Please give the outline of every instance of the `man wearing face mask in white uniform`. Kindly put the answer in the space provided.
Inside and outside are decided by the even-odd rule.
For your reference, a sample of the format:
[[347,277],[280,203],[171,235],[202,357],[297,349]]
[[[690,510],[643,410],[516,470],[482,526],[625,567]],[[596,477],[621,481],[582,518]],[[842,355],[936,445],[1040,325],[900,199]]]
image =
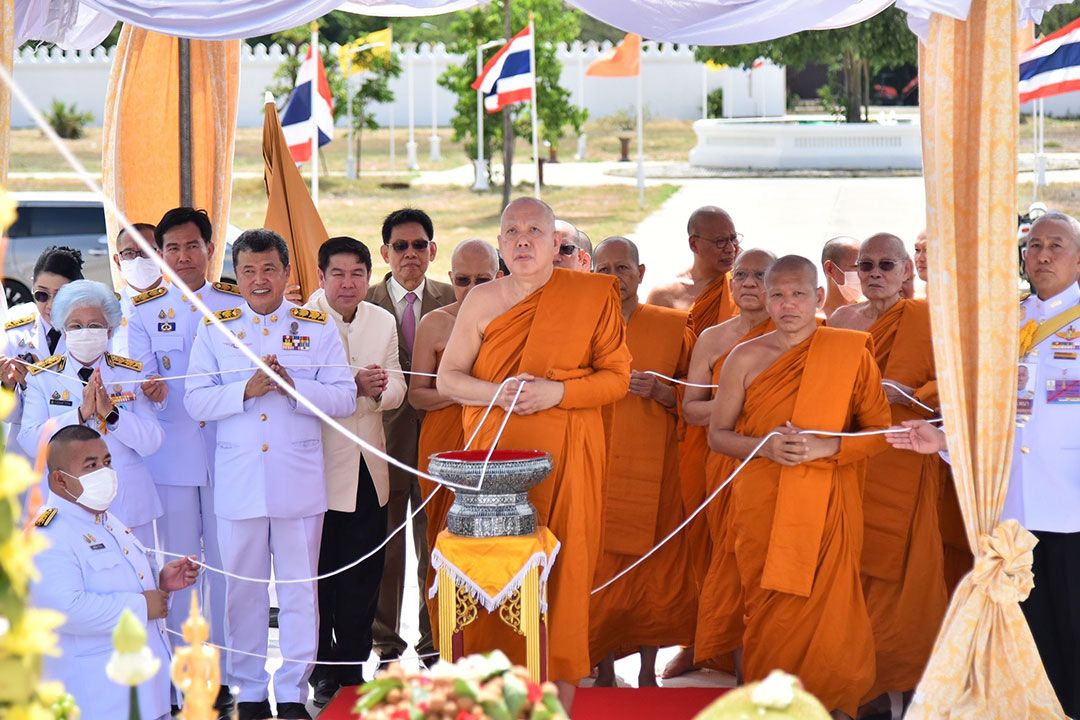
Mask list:
[[109,511],[118,488],[107,444],[95,430],[77,424],[60,429],[49,442],[48,502],[34,523],[49,542],[49,547],[34,558],[41,578],[30,587],[33,606],[57,610],[65,615],[65,623],[59,630],[60,656],[45,659],[44,674],[47,679],[62,682],[88,720],[128,717],[129,689],[107,679],[105,668],[113,651],[111,637],[123,611],[127,608],[147,627],[147,650],[163,665],[155,675],[136,689],[142,719],[155,720],[170,717],[169,642],[165,630],[169,593],[189,587],[196,579],[198,568],[189,558],[170,561],[159,573],[152,566],[152,558],[120,519]]
[[48,432],[70,425],[83,425],[103,433],[119,477],[118,493],[111,510],[126,523],[144,546],[154,548],[153,521],[162,514],[162,507],[150,473],[143,459],[157,450],[163,441],[163,434],[152,405],[144,391],[148,384],[142,376],[142,363],[107,351],[110,339],[121,320],[119,303],[110,289],[95,281],[77,280],[61,288],[53,302],[52,317],[65,336],[66,352],[49,357],[30,367],[23,397],[23,415],[19,443],[34,457],[51,418],[57,422]]
[[825,243],[822,251],[821,262],[827,285],[827,291],[820,315],[826,319],[839,307],[857,302],[862,298],[860,281],[856,266],[859,250],[859,242],[853,238],[845,236],[838,236]]
[[[116,240],[116,251],[113,255],[113,260],[125,284],[119,293],[120,297],[122,316],[121,324],[114,336],[112,344],[112,351],[125,356],[135,357],[129,347],[127,326],[134,310],[133,298],[160,286],[164,280],[159,267],[140,247],[136,241],[126,229],[121,229]],[[132,223],[133,228],[153,247],[155,242],[154,236],[155,226],[150,223]]]

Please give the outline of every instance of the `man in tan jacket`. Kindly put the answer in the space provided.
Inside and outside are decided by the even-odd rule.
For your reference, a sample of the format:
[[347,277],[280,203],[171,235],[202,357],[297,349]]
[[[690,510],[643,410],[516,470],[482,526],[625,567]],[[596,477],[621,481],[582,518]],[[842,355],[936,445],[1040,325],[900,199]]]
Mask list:
[[[453,286],[424,277],[429,264],[437,256],[432,221],[422,210],[407,208],[389,214],[382,225],[381,257],[392,269],[382,283],[371,286],[366,300],[393,313],[397,320],[399,358],[402,369],[410,371],[413,342],[420,319],[429,312],[454,302]],[[405,651],[407,645],[400,635],[400,619],[405,576],[405,538],[402,532],[387,545],[384,573],[374,631],[375,649],[382,660],[397,658]],[[383,418],[389,454],[411,467],[417,467],[420,416],[407,402],[397,410],[385,413]],[[401,525],[409,512],[418,508],[422,500],[416,475],[391,466],[388,526],[391,530]],[[412,521],[414,548],[418,562],[418,583],[423,594],[429,559],[429,550],[426,546],[426,516],[422,511]],[[435,660],[429,619],[425,602],[420,601],[418,623],[421,637],[416,649],[429,664]]]
[[[356,382],[357,406],[353,415],[337,419],[344,427],[379,449],[386,450],[382,415],[401,406],[407,389],[399,362],[396,323],[392,313],[362,300],[368,291],[371,268],[371,254],[363,244],[350,237],[334,237],[320,246],[318,262],[320,286],[306,306],[327,313],[337,328]],[[377,547],[385,539],[390,485],[387,462],[324,424],[322,435],[328,506],[323,525],[319,569],[320,575],[348,565]],[[356,567],[319,582],[319,661],[356,662],[366,661],[372,650],[372,627],[378,602],[384,551],[379,551]],[[316,705],[325,705],[340,687],[362,684],[361,665],[317,665],[311,676]]]

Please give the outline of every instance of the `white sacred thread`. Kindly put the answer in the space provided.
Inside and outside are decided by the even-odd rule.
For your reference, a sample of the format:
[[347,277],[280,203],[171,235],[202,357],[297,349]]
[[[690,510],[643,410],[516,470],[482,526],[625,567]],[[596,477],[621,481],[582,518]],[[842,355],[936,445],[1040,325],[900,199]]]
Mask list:
[[694,383],[670,377],[655,371],[647,370],[643,374],[648,374],[683,386],[699,388],[714,389],[718,387],[716,384],[704,384]]
[[931,413],[937,412],[936,410],[923,403],[916,398],[909,394],[900,386],[890,381],[883,380],[881,384],[892,388],[909,400],[920,407]]

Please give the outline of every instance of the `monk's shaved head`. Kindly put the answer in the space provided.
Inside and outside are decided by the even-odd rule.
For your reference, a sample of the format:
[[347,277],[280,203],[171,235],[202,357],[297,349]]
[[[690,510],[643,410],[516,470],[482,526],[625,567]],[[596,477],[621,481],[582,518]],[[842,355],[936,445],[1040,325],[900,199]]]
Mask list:
[[698,234],[701,230],[700,225],[704,222],[711,222],[722,218],[733,225],[730,215],[724,210],[716,206],[704,206],[698,208],[692,212],[689,218],[687,226],[687,231],[688,235]]
[[742,252],[736,260],[733,267],[736,270],[743,266],[762,263],[767,267],[770,266],[778,260],[773,253],[763,249],[751,249]]
[[455,247],[451,259],[451,268],[455,269],[466,263],[473,263],[481,259],[490,270],[493,275],[499,271],[499,260],[496,248],[489,243],[479,238],[472,238],[462,242]]
[[540,210],[547,225],[550,231],[554,233],[556,217],[553,210],[548,204],[535,198],[527,197],[522,197],[511,201],[503,211],[500,220],[500,225],[505,225],[506,219],[508,214],[526,207]]
[[867,238],[860,246],[860,254],[871,254],[884,253],[890,255],[893,259],[901,261],[909,259],[909,255],[906,247],[900,238],[890,233],[878,233]]
[[837,236],[827,241],[823,247],[822,251],[821,260],[822,266],[827,260],[838,266],[845,266],[852,263],[860,248],[858,241],[854,238],[847,236]]
[[596,258],[600,257],[606,247],[610,245],[618,245],[626,247],[634,264],[636,265],[640,264],[640,256],[638,248],[635,243],[624,237],[620,236],[611,236],[602,241],[599,245],[596,246],[595,252],[591,253],[595,262]]
[[804,257],[797,255],[786,255],[773,262],[766,273],[765,278],[766,287],[769,287],[776,278],[782,275],[801,275],[805,281],[806,285],[813,289],[817,289],[817,268],[811,261]]
[[593,246],[590,238],[583,230],[577,229],[575,240],[576,245],[587,253],[591,255],[593,254]]

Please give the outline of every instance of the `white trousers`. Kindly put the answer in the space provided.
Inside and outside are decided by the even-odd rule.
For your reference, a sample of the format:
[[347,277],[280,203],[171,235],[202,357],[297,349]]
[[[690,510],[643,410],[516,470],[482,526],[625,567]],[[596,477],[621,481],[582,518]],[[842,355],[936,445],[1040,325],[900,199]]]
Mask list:
[[[162,550],[174,553],[193,556],[216,568],[223,568],[218,541],[218,532],[213,503],[214,492],[212,486],[178,486],[158,485],[157,489],[164,509],[164,515],[157,519],[158,541]],[[211,643],[225,645],[224,611],[225,607],[225,578],[218,573],[202,570],[194,586],[172,594],[167,626],[170,630],[180,633],[190,611],[192,592],[198,592],[201,613],[210,621]],[[225,653],[221,653],[220,658],[223,684],[225,681]],[[176,636],[171,636],[173,646],[182,641]],[[165,557],[166,563],[175,558]]]
[[[317,573],[323,514],[299,518],[257,518],[241,520],[218,519],[218,536],[224,569],[236,574],[256,578],[270,578],[272,561],[279,608],[279,642],[282,656],[299,662],[284,662],[273,678],[276,702],[307,703],[308,681],[317,654],[318,636],[318,610],[316,582],[281,584],[282,579],[314,577]],[[225,646],[259,656],[268,654],[269,585],[226,578]],[[269,678],[263,657],[228,653],[227,669],[228,685],[240,687],[238,702],[257,702],[268,699]]]

